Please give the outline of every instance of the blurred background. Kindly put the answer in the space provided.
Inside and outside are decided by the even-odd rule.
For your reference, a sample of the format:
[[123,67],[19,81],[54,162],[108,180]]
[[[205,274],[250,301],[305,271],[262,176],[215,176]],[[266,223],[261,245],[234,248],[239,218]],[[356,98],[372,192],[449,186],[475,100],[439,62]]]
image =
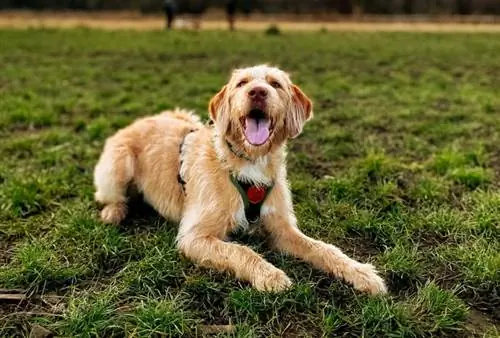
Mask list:
[[[286,23],[288,29],[293,22],[292,28],[318,28],[314,26],[304,26],[304,22],[315,23],[364,22],[392,23],[396,22],[425,23],[442,23],[457,22],[478,24],[499,22],[500,0],[310,0],[161,0],[0,0],[0,26],[94,26],[116,28],[116,26],[123,27],[151,29],[156,28],[230,28],[257,29],[268,27],[269,23],[277,24]],[[267,23],[265,27],[258,23]]]
[[[241,10],[247,12],[258,11],[266,13],[292,13],[296,14],[329,12],[348,15],[364,13],[375,14],[459,14],[463,15],[472,14],[500,14],[500,1],[496,0],[370,0],[244,0],[235,1],[218,0],[179,0],[171,2],[175,2],[181,12],[202,12],[209,8],[224,8],[228,2],[233,2],[238,4]],[[145,13],[150,12],[159,12],[162,8],[162,0],[1,0],[0,8],[45,9],[103,10],[139,10]]]

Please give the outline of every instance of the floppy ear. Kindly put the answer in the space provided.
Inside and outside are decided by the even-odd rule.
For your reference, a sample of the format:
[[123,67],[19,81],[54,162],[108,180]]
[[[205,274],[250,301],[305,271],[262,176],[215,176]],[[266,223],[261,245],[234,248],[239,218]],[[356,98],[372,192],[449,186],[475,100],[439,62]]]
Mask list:
[[290,112],[287,114],[286,121],[286,128],[288,133],[288,137],[293,138],[297,137],[301,132],[305,122],[312,118],[313,114],[312,109],[312,103],[310,99],[304,94],[298,86],[292,84],[292,103],[290,108]]
[[226,98],[227,88],[227,84],[210,100],[208,108],[211,120],[213,121],[216,128],[221,134],[225,134],[229,127],[229,110],[228,103]]
[[216,122],[224,101],[227,89],[226,85],[222,87],[222,89],[210,100],[209,105],[209,107],[208,107],[211,120],[215,122]]

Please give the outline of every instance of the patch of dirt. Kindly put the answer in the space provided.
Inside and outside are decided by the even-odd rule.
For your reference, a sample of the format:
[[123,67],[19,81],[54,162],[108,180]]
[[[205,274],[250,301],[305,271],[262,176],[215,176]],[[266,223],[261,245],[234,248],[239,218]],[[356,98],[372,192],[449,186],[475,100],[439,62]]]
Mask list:
[[494,172],[495,178],[491,184],[496,187],[499,187],[500,183],[498,179],[500,176],[500,151],[496,147],[495,149],[493,145],[492,149],[487,148],[487,152],[489,153],[489,158],[486,164],[486,167],[492,169]]
[[4,266],[8,264],[10,262],[13,252],[15,246],[14,241],[7,239],[3,236],[0,236],[0,266]]
[[377,243],[373,238],[369,238],[369,236],[364,236],[354,231],[348,231],[349,234],[345,237],[335,242],[335,245],[342,249],[342,251],[352,258],[362,261],[364,261],[369,257],[375,256],[384,250],[384,246],[380,243]]
[[479,313],[485,318],[498,325],[500,325],[500,312],[497,310],[500,309],[500,294],[497,294],[499,290],[492,287],[490,290],[469,289],[464,295],[468,301],[469,305]]
[[409,276],[405,274],[401,274],[389,271],[384,278],[391,293],[394,293],[403,299],[405,299],[408,294],[415,294],[418,290],[418,286],[424,284],[426,279],[422,276]]
[[426,229],[416,229],[412,235],[413,239],[418,240],[419,245],[423,248],[435,248],[440,246],[444,244],[456,244],[456,239],[451,238],[444,230],[441,232],[435,230],[431,232]]
[[[53,127],[54,126],[48,125],[35,125],[32,123],[27,124],[23,123],[11,123],[8,127],[0,128],[0,138],[7,137],[10,139],[15,138],[21,138],[38,134],[40,134]],[[1,29],[1,23],[0,26]]]
[[[500,296],[498,288],[492,286],[486,287],[483,289],[469,286],[465,286],[459,293],[458,296],[468,304],[471,309],[470,311],[475,313],[476,317],[481,316],[483,320],[496,325],[500,325],[500,312],[497,310],[500,309]],[[451,263],[447,265],[437,265],[429,270],[426,276],[431,276],[436,279],[441,288],[450,290],[455,288],[464,278],[461,274]]]
[[289,144],[290,153],[307,154],[308,160],[304,161],[299,160],[292,162],[293,159],[289,158],[289,162],[293,163],[293,170],[302,170],[310,174],[313,178],[320,179],[327,175],[331,175],[335,167],[335,163],[325,158],[321,152],[320,147],[317,143],[303,139],[299,141]]
[[[61,315],[65,308],[65,298],[54,294],[48,294],[30,297],[28,294],[23,294],[26,296],[18,301],[10,301],[8,302],[0,300],[0,323],[2,323],[2,333],[6,336],[28,336],[32,328],[30,323],[28,321],[30,317],[56,317]],[[22,290],[20,291],[13,290],[13,292],[22,292]]]
[[485,332],[489,327],[493,326],[493,323],[482,313],[473,309],[469,310],[469,315],[467,319],[467,323],[466,325],[468,330],[472,332],[477,336],[483,336]]

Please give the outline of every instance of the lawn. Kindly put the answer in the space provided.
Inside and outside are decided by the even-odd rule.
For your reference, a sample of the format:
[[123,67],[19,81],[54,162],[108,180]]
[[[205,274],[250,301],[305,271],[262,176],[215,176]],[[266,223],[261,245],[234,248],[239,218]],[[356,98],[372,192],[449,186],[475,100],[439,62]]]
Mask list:
[[[322,32],[269,34],[261,32],[154,32],[35,29],[29,30],[0,30],[0,336],[27,336],[36,324],[62,336],[200,336],[211,330],[229,329],[220,336],[253,337],[291,337],[345,336],[349,337],[500,336],[500,58],[500,36],[495,34],[381,33]],[[375,264],[389,284],[389,296],[369,297],[295,259],[269,251],[264,240],[253,235],[241,235],[235,239],[250,246],[288,274],[295,283],[291,290],[281,294],[259,293],[231,276],[196,267],[177,253],[174,242],[177,225],[167,222],[144,204],[131,205],[131,214],[120,228],[101,224],[93,197],[92,172],[106,137],[140,116],[179,106],[196,109],[205,119],[208,100],[223,85],[233,67],[264,62],[274,63],[291,72],[294,79],[315,102],[315,118],[307,125],[303,134],[289,145],[289,173],[299,225],[306,234],[336,244],[352,257]]]

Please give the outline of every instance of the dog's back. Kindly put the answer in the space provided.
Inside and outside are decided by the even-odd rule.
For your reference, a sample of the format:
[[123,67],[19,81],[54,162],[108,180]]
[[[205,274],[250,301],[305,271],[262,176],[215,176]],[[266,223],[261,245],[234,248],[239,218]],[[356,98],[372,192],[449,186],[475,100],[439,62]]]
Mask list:
[[197,115],[192,111],[180,108],[176,108],[172,110],[167,110],[162,112],[158,115],[159,117],[174,118],[190,123],[194,124],[201,127],[202,126],[201,120],[198,115]]

